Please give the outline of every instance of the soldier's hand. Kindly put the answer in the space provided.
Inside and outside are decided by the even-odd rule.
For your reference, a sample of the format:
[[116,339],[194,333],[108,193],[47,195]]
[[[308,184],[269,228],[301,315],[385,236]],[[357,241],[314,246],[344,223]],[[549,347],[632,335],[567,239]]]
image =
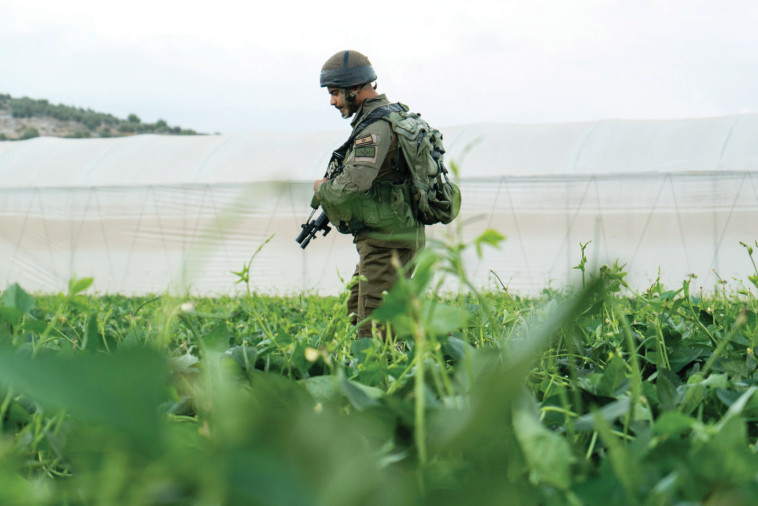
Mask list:
[[327,181],[327,178],[322,178],[322,179],[315,181],[313,186],[314,192],[314,193],[318,193],[319,186],[326,181]]

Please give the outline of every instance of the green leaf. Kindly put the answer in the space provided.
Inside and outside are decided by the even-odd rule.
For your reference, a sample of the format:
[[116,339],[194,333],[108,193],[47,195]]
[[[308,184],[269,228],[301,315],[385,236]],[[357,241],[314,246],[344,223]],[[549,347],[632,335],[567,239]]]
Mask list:
[[758,457],[751,448],[748,437],[746,422],[741,417],[727,415],[714,427],[710,427],[704,436],[694,441],[691,450],[690,467],[696,478],[705,484],[709,484],[714,488],[730,487],[735,488],[752,482],[755,477],[755,471],[758,467]]
[[83,312],[87,312],[91,310],[89,300],[86,296],[82,295],[74,295],[68,297],[67,302],[72,306]]
[[336,377],[331,375],[324,375],[320,376],[316,376],[299,381],[317,402],[326,402],[334,400],[340,393],[338,382]]
[[0,307],[0,319],[4,320],[12,325],[17,325],[23,316],[24,313],[19,310],[15,308],[9,307]]
[[655,421],[654,430],[656,435],[669,435],[673,436],[682,434],[690,430],[697,422],[695,419],[678,412],[672,411],[664,413]]
[[697,348],[693,348],[683,344],[680,344],[673,349],[669,357],[672,372],[678,372],[686,366],[697,359],[704,354],[703,350]]
[[665,368],[658,371],[658,376],[656,380],[656,389],[661,405],[661,409],[664,411],[669,411],[675,408],[679,400],[679,395],[676,387],[669,377],[674,374]]
[[78,294],[86,290],[93,284],[94,278],[90,277],[86,278],[79,278],[73,277],[69,280],[68,287],[68,295],[70,296]]
[[0,298],[0,309],[7,308],[11,310],[0,311],[0,316],[13,325],[17,324],[23,314],[29,313],[34,307],[34,299],[20,287],[17,283],[14,283],[5,290]]
[[245,283],[249,282],[249,269],[247,265],[244,265],[242,269],[239,271],[231,271],[231,273],[238,277],[237,281],[235,281],[235,285],[242,282],[246,282]]
[[608,422],[607,418],[598,411],[592,413],[594,417],[594,422],[601,439],[608,449],[608,460],[617,478],[622,484],[627,495],[628,502],[633,504],[637,501],[631,500],[635,496],[635,492],[642,476],[641,463],[631,457],[628,447],[621,443],[618,439],[612,432],[611,426]]
[[606,396],[616,396],[621,392],[617,392],[623,384],[629,385],[626,376],[626,363],[620,356],[616,355],[607,363],[604,371],[598,386],[598,394]]
[[224,355],[230,359],[235,361],[243,371],[247,371],[253,368],[257,359],[257,354],[254,348],[247,346],[235,346],[225,351]]
[[530,395],[524,394],[519,399],[514,407],[514,412],[512,417],[514,432],[524,455],[529,466],[531,479],[537,483],[545,483],[564,490],[570,487],[570,467],[573,459],[570,446],[565,438],[549,430],[540,423],[536,404]]
[[379,406],[378,398],[384,394],[380,389],[363,385],[361,383],[350,380],[345,377],[344,372],[340,371],[338,374],[338,380],[339,386],[342,392],[347,398],[350,403],[360,412],[369,408]]
[[493,229],[487,229],[474,241],[478,257],[481,258],[482,256],[482,245],[484,244],[489,245],[494,247],[498,247],[501,241],[505,240],[505,236],[501,234]]
[[285,347],[293,343],[295,339],[291,335],[281,329],[277,334],[273,340],[278,347]]
[[350,346],[351,351],[353,355],[356,359],[358,363],[362,363],[366,361],[366,360],[369,355],[369,350],[373,349],[374,345],[374,340],[371,338],[361,338],[353,341]]
[[229,345],[229,334],[227,325],[225,321],[220,321],[215,324],[202,338],[204,345],[209,349],[218,351],[226,349]]
[[312,363],[306,360],[305,353],[308,347],[307,344],[301,341],[297,341],[294,347],[294,351],[290,355],[290,364],[300,373],[300,377],[308,377],[308,372],[312,365]]
[[199,360],[196,356],[186,352],[185,354],[171,358],[170,361],[172,371],[176,373],[187,374],[193,374],[197,372],[197,367]]
[[156,352],[146,349],[135,349],[115,354],[77,354],[69,355],[46,353],[33,357],[16,353],[10,349],[0,348],[0,368],[3,372],[3,381],[49,410],[64,409],[73,418],[84,423],[106,426],[112,429],[114,433],[129,437],[135,445],[146,450],[155,450],[160,436],[160,419],[158,406],[164,398],[167,371],[165,359]]
[[410,304],[407,289],[403,285],[406,283],[398,282],[384,298],[382,304],[375,310],[371,313],[371,319],[378,322],[389,321],[393,326],[398,335],[411,335],[411,321],[407,313]]
[[361,384],[369,386],[384,385],[388,373],[384,364],[382,364],[377,360],[370,360],[362,365],[358,373],[358,379]]
[[[47,321],[42,320],[38,320],[31,318],[27,318],[24,322],[23,329],[28,332],[33,332],[38,334],[43,332],[47,329],[48,325]],[[1,307],[0,311],[2,311]]]
[[462,339],[454,336],[450,336],[444,346],[445,352],[453,358],[453,360],[458,361],[462,360],[466,355],[473,352],[474,348]]
[[82,348],[88,351],[107,351],[100,334],[97,317],[97,313],[92,312],[88,317],[82,344]]
[[423,306],[425,326],[428,333],[439,336],[448,334],[465,326],[467,318],[467,314],[459,308],[432,300],[425,300]]
[[628,397],[624,397],[606,405],[601,409],[592,412],[577,418],[574,424],[576,430],[583,431],[596,430],[596,425],[595,421],[598,416],[607,422],[613,421],[622,416],[627,414],[632,403]]
[[727,412],[717,426],[721,430],[730,418],[734,418],[739,417],[746,406],[758,389],[756,386],[751,386],[734,402],[729,407]]
[[429,284],[432,280],[436,270],[436,266],[440,259],[439,255],[433,249],[422,249],[413,262],[413,277],[409,280],[403,283],[398,283],[394,286],[406,287],[407,290],[419,297],[425,292]]
[[8,419],[13,422],[20,424],[25,424],[30,422],[32,418],[29,412],[20,403],[15,400],[12,400],[8,411]]
[[[705,379],[699,382],[695,382],[703,386],[707,386],[713,388],[720,388],[725,389],[729,388],[729,380],[727,374],[711,374]],[[688,381],[688,383],[692,383],[692,381]]]

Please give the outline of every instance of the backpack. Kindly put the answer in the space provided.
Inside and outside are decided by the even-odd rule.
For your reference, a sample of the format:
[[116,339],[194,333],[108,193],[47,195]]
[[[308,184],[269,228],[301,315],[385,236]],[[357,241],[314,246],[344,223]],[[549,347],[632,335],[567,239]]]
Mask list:
[[410,185],[412,206],[419,222],[425,225],[432,225],[438,223],[448,224],[458,215],[461,203],[461,195],[458,186],[449,180],[448,171],[443,162],[444,148],[442,142],[443,136],[438,130],[434,129],[416,113],[412,112],[402,103],[399,108],[394,108],[384,119],[390,122],[398,140],[398,158],[401,152],[403,157],[397,161],[396,167],[400,168],[404,164],[409,170],[411,177]]
[[[396,170],[401,171],[407,166],[410,175],[409,193],[412,212],[420,224],[431,225],[438,223],[448,224],[458,215],[461,203],[461,195],[458,186],[448,179],[448,171],[443,162],[444,149],[442,142],[442,134],[431,126],[416,113],[410,112],[408,107],[400,103],[396,103],[378,107],[374,110],[355,127],[353,133],[343,145],[333,152],[326,175],[331,178],[341,171],[343,161],[356,136],[368,125],[381,119],[388,121],[397,136],[398,148],[394,165]],[[363,226],[365,219],[359,219],[356,223],[337,228],[343,233],[354,232]],[[331,215],[336,216],[336,211],[332,211]]]

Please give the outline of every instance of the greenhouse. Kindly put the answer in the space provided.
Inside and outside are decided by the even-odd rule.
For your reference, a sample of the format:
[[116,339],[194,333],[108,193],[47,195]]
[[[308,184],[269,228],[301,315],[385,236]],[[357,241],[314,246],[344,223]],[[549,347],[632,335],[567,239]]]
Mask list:
[[[99,293],[142,294],[164,292],[232,293],[237,287],[235,274],[260,247],[251,267],[251,285],[262,292],[287,294],[304,291],[329,294],[338,292],[358,259],[350,238],[333,231],[301,250],[294,240],[309,213],[312,181],[321,177],[331,153],[348,135],[343,132],[293,132],[174,137],[153,135],[100,139],[41,138],[0,144],[0,277],[4,286],[16,281],[31,292],[64,291],[71,276],[96,278],[92,289]],[[453,226],[428,228],[428,237],[442,240],[450,232],[469,242],[488,228],[507,236],[499,248],[485,249],[480,259],[472,247],[467,260],[470,277],[481,286],[526,294],[576,283],[582,277],[577,268],[585,244],[589,268],[608,263],[626,264],[630,285],[643,288],[660,276],[664,283],[676,285],[693,273],[698,285],[710,290],[719,280],[743,279],[754,270],[742,243],[753,243],[758,235],[758,113],[724,117],[657,121],[612,120],[565,124],[482,124],[442,128],[447,148],[446,161],[457,164],[463,199],[461,214]]]

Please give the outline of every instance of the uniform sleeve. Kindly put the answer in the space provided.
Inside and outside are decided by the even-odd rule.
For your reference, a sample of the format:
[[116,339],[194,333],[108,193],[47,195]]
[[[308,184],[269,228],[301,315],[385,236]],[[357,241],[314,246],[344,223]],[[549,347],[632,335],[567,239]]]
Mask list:
[[392,140],[392,132],[389,123],[379,119],[367,127],[358,135],[349,150],[345,159],[343,172],[331,180],[327,181],[320,185],[318,193],[319,199],[334,204],[342,204],[357,195],[370,189],[389,151]]

